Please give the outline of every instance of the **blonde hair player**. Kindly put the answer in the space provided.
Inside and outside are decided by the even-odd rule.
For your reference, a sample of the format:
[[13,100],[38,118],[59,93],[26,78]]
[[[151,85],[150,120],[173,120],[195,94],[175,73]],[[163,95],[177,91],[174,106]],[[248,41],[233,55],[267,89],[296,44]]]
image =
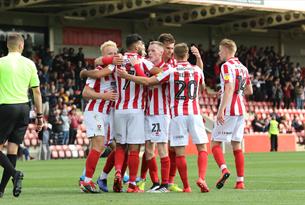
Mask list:
[[[116,87],[116,82],[111,70],[103,62],[103,66],[97,66],[96,70],[103,74],[97,78],[88,78],[85,85],[83,92],[83,97],[89,101],[85,108],[84,115],[84,122],[86,126],[87,130],[87,134],[91,141],[92,145],[87,158],[86,162],[85,177],[83,181],[80,181],[80,188],[85,192],[93,193],[100,192],[100,188],[105,191],[104,187],[99,184],[99,188],[92,180],[93,174],[94,174],[97,163],[104,148],[105,139],[108,135],[109,130],[108,127],[110,127],[111,132],[113,125],[113,114],[114,102],[117,98]],[[111,41],[107,41],[101,45],[100,49],[101,49],[102,56],[110,59],[114,57],[117,53],[118,49],[115,43]],[[111,133],[109,137],[114,137]]]
[[221,147],[222,142],[231,142],[235,159],[237,178],[235,189],[244,189],[244,158],[241,146],[243,135],[245,121],[244,120],[244,115],[246,112],[243,99],[245,95],[251,95],[253,92],[251,83],[247,69],[235,56],[237,49],[235,42],[229,39],[223,39],[219,45],[219,54],[220,60],[225,62],[221,68],[221,102],[218,109],[217,118],[212,133],[212,152],[215,160],[221,170],[222,174],[216,185],[217,189],[221,189],[230,175],[230,172],[227,167]]

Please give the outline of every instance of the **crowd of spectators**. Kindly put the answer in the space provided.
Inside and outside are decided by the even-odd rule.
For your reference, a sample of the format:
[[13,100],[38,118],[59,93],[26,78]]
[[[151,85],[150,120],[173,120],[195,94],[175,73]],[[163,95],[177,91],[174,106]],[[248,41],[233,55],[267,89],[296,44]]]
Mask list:
[[[77,110],[81,110],[83,105],[81,98],[81,92],[83,84],[79,76],[80,71],[84,68],[90,69],[93,67],[85,59],[82,47],[77,52],[72,48],[63,48],[61,53],[57,54],[47,48],[32,45],[30,36],[26,36],[25,47],[23,55],[32,59],[36,64],[41,84],[41,88],[43,107],[43,111],[49,132],[49,136],[51,144],[74,144],[77,129],[82,120],[77,113]],[[249,70],[253,86],[254,94],[249,100],[258,101],[268,101],[273,103],[273,107],[280,108],[290,108],[294,106],[299,109],[304,108],[304,95],[305,91],[304,86],[305,68],[301,68],[299,63],[294,64],[291,60],[289,56],[280,56],[273,47],[253,47],[239,46],[237,53],[237,57]],[[219,89],[219,78],[221,63],[218,57],[218,48],[212,45],[204,51],[202,44],[196,45],[200,52],[205,66],[204,71],[206,79],[206,83],[215,90]],[[252,122],[253,131],[266,132],[271,115],[256,116]],[[299,121],[287,126],[287,132],[295,130],[304,129],[303,121]],[[196,58],[190,53],[189,61],[194,64],[196,63]],[[5,49],[0,49],[0,56],[5,55]],[[283,124],[283,116],[276,118]]]
[[[295,63],[291,61],[289,56],[282,56],[275,51],[274,47],[248,47],[240,45],[236,55],[239,59],[248,69],[252,81],[254,94],[250,98],[250,100],[257,101],[268,101],[273,103],[273,107],[278,108],[284,108],[288,109],[294,107],[298,109],[304,108],[304,95],[305,91],[304,87],[305,83],[304,79],[305,75],[305,67],[301,68],[300,63]],[[214,46],[212,46],[204,52],[200,45],[202,56],[206,67],[205,71],[208,84],[216,89],[218,88],[216,86],[219,82],[219,76],[221,64],[217,55],[218,49]]]

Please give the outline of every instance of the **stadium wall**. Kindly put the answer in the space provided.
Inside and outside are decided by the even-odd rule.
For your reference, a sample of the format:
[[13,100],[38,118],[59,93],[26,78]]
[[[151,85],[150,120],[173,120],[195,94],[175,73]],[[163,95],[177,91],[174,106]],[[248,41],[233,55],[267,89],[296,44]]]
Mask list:
[[[244,135],[243,145],[243,151],[246,153],[267,152],[270,152],[270,139],[268,135],[268,133],[259,133],[257,134],[248,134]],[[278,151],[281,152],[293,152],[297,151],[297,136],[294,134],[280,134],[278,137]],[[189,145],[186,149],[186,153],[190,155],[194,155],[197,154],[197,150],[195,145],[193,144],[192,143],[191,137],[190,136]],[[225,143],[223,146],[223,152],[228,153],[232,152],[232,147],[231,149],[230,143]],[[211,153],[211,150],[210,143],[208,145],[208,153],[212,154]],[[211,134],[209,132],[208,136],[210,142],[211,141]]]

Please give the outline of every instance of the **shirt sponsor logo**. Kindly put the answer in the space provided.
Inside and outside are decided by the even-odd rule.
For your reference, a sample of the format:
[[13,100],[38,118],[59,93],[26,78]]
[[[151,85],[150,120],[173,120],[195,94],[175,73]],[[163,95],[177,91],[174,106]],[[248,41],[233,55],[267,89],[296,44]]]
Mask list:
[[181,139],[185,138],[181,135],[179,136],[174,136],[175,139]]
[[220,131],[219,133],[218,131],[218,134],[227,135],[231,135],[233,133],[231,132]]

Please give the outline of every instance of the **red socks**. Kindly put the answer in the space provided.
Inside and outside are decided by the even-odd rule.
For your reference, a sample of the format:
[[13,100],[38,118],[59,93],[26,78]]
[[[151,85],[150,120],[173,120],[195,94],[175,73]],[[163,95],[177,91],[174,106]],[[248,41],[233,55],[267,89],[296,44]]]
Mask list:
[[123,147],[119,146],[117,148],[116,146],[115,157],[115,168],[116,172],[122,172],[122,168],[125,158],[125,149],[124,151]]
[[174,150],[170,149],[169,150],[170,166],[169,181],[169,183],[172,183],[170,184],[174,183],[174,179],[176,174],[177,167],[176,166],[176,154]]
[[141,177],[140,175],[141,179],[146,179],[146,175],[148,170],[148,166],[146,158],[145,151],[142,157],[141,170]]
[[114,166],[115,162],[115,151],[113,150],[109,155],[107,158],[106,162],[103,169],[103,172],[108,173],[106,174],[110,173],[110,172]]
[[157,183],[159,182],[158,173],[158,169],[156,159],[155,157],[151,158],[153,159],[147,160],[147,164],[149,169],[150,176],[153,183]]
[[185,156],[176,156],[176,165],[180,175],[180,177],[183,183],[184,189],[188,188],[189,187],[190,187],[188,180],[188,176],[187,165],[186,161]]
[[205,180],[206,173],[208,161],[208,153],[205,151],[200,151],[198,154],[198,158],[197,162],[198,168],[198,176],[203,180]]
[[244,156],[242,150],[240,149],[241,150],[237,150],[233,151],[235,159],[236,170],[238,178],[239,177],[243,177],[244,175]]
[[128,164],[128,152],[125,152],[125,157],[121,172],[121,176],[123,177],[127,168]]
[[161,184],[168,184],[169,180],[170,163],[170,160],[168,156],[167,157],[161,158],[161,176],[162,180]]
[[97,163],[100,157],[101,153],[93,149],[91,149],[86,160],[86,177],[91,178],[92,178],[96,168]]
[[224,157],[221,147],[218,145],[216,145],[212,147],[212,152],[215,160],[219,167],[220,169],[221,167],[221,166],[225,164],[225,160]]
[[137,173],[139,164],[139,152],[137,151],[130,151],[129,154],[128,161],[129,173],[130,177],[129,181],[131,182],[135,182],[136,180]]

